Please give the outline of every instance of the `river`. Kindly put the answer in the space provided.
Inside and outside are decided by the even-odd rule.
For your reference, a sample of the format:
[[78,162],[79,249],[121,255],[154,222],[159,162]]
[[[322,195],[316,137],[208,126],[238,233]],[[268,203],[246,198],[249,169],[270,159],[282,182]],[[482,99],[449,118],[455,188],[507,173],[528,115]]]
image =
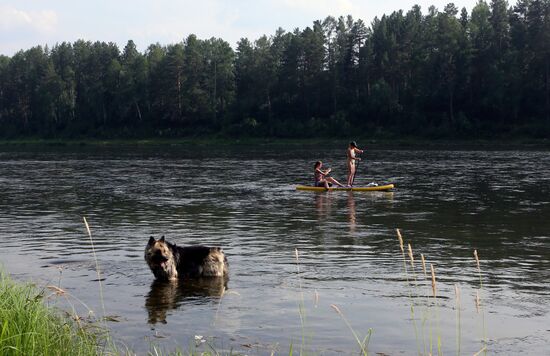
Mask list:
[[[108,315],[105,322],[119,346],[143,354],[154,345],[165,350],[184,349],[235,351],[251,354],[288,354],[290,349],[325,354],[357,354],[359,347],[346,321],[362,340],[372,327],[369,351],[392,355],[421,353],[436,352],[438,338],[444,353],[474,354],[485,345],[491,354],[545,354],[550,336],[550,152],[533,150],[435,149],[366,147],[355,184],[394,182],[394,192],[295,192],[295,185],[312,183],[313,162],[320,159],[333,169],[333,177],[345,181],[345,142],[341,146],[221,146],[199,145],[43,147],[0,147],[0,262],[13,278],[42,286],[57,285],[67,292],[66,298],[51,296],[48,302],[85,317],[91,312],[96,320]],[[179,245],[205,244],[223,247],[230,264],[230,278],[226,286],[207,282],[171,284],[156,283],[144,260],[143,251],[149,236],[162,237]],[[395,229],[400,228],[415,257],[414,269],[406,255],[405,266]],[[435,267],[437,299],[433,299],[429,263]],[[96,260],[82,217],[89,221]],[[428,277],[423,274],[420,253],[426,257]],[[473,252],[478,249],[482,286]]]

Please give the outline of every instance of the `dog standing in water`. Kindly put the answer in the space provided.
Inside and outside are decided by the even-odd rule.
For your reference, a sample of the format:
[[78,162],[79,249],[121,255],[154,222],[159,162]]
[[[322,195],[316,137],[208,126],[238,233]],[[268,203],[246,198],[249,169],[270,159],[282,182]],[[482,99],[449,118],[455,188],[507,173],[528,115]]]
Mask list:
[[159,280],[176,280],[179,278],[192,277],[190,278],[203,277],[226,277],[228,274],[228,265],[227,260],[221,248],[215,247],[198,246],[180,247],[165,241],[164,235],[158,240],[151,236],[145,249],[145,259],[154,275]]

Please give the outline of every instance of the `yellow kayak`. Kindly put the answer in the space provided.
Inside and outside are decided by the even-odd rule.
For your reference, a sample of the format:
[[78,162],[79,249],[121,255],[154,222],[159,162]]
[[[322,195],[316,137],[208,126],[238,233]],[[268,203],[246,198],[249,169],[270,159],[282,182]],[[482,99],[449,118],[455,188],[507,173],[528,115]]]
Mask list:
[[[360,187],[362,186],[346,187],[332,187],[328,188],[329,191],[356,191],[360,192],[375,191],[388,191],[394,188],[394,184],[385,184],[387,185],[373,186],[366,186]],[[325,191],[328,189],[321,187],[298,185],[295,190],[310,191]]]

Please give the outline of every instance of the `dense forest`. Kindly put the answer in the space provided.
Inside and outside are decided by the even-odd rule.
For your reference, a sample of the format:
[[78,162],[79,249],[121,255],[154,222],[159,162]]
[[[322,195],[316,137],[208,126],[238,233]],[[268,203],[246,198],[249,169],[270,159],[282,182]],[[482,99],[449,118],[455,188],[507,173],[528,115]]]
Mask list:
[[39,46],[17,52],[12,57],[0,56],[0,138],[26,137],[67,138],[102,137],[172,137],[201,135],[280,137],[347,136],[374,137],[527,137],[550,138],[550,0],[520,0],[512,7],[504,0],[493,0],[488,3],[480,0],[470,13],[465,9],[459,10],[451,3],[439,10],[432,6],[424,13],[417,5],[407,12],[399,11],[374,19],[370,26],[349,16],[313,22],[313,26],[288,32],[280,28],[271,36],[263,36],[253,41],[241,39],[235,48],[221,38],[202,40],[192,34],[179,43],[167,45],[153,44],[140,54],[132,40],[121,50],[113,43],[80,41],[57,44],[51,48]]

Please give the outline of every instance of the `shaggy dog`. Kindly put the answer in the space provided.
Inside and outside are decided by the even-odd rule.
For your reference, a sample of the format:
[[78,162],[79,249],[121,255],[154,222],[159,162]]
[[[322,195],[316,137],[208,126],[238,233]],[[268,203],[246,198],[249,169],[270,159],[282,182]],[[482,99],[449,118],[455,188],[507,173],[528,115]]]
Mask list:
[[175,280],[179,278],[190,277],[223,277],[228,275],[228,265],[227,260],[221,248],[200,246],[180,247],[165,241],[165,237],[163,235],[158,241],[151,236],[145,249],[145,259],[154,275],[159,280]]

